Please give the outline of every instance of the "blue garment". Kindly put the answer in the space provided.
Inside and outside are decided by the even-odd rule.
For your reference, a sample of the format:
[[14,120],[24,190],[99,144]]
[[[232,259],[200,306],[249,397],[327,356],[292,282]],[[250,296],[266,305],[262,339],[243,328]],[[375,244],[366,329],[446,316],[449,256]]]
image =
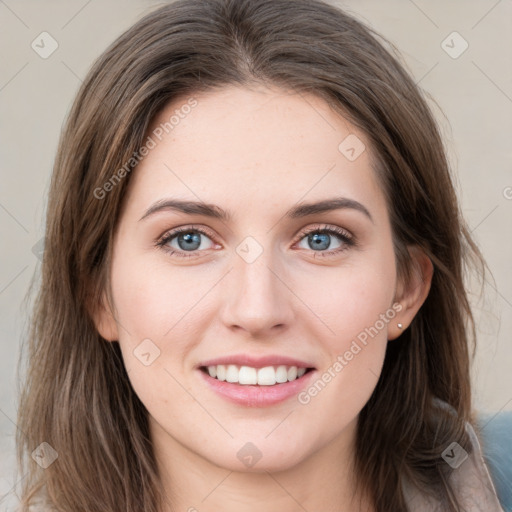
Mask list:
[[479,430],[482,446],[483,455],[493,481],[498,497],[505,512],[512,512],[512,411],[507,411],[494,414],[480,414],[477,419],[477,423]]

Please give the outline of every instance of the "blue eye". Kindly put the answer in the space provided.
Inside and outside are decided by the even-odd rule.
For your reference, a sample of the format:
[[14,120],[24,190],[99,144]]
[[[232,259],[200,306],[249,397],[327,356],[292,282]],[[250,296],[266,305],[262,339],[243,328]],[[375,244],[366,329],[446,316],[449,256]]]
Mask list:
[[329,256],[340,252],[350,247],[355,245],[355,240],[348,232],[340,228],[334,226],[332,227],[327,227],[310,229],[306,232],[301,233],[300,244],[304,241],[307,243],[307,247],[301,247],[303,248],[312,250],[321,256]]
[[[183,228],[178,228],[166,234],[157,244],[158,246],[163,248],[171,254],[175,254],[181,257],[187,257],[194,256],[194,253],[198,250],[203,250],[211,248],[213,245],[208,233],[199,228],[187,227],[181,227]],[[210,246],[204,242],[205,238],[210,241]]]
[[332,235],[324,232],[315,232],[315,233],[307,235],[307,240],[309,245],[315,250],[325,250],[329,248],[331,244]]
[[181,233],[175,236],[180,249],[187,251],[198,249],[200,247],[202,234],[191,232],[187,233]]

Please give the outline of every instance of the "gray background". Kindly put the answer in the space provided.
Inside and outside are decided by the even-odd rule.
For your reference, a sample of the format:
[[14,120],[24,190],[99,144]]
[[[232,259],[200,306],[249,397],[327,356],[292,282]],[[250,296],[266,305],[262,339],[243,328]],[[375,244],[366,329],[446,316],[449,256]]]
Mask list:
[[[440,124],[458,180],[457,186],[465,217],[495,277],[488,280],[483,299],[477,300],[478,289],[471,285],[479,338],[478,352],[472,372],[474,385],[474,407],[481,412],[512,410],[512,271],[512,4],[511,0],[436,1],[416,0],[353,0],[336,2],[378,30],[399,48],[407,67],[423,90],[432,97],[429,102]],[[0,174],[0,222],[2,243],[0,255],[0,496],[10,490],[15,482],[13,442],[16,412],[16,365],[20,342],[27,318],[22,303],[32,276],[39,274],[40,262],[37,256],[37,242],[42,239],[46,199],[51,171],[61,127],[79,85],[93,61],[115,37],[159,3],[147,0],[111,1],[88,0],[56,1],[0,0],[0,41],[3,56],[0,74],[1,169]],[[44,60],[30,45],[45,30],[59,43],[56,51]],[[465,52],[453,58],[463,47],[464,39],[469,46]],[[448,36],[455,31],[463,38]],[[5,509],[5,501],[0,503],[0,511]]]

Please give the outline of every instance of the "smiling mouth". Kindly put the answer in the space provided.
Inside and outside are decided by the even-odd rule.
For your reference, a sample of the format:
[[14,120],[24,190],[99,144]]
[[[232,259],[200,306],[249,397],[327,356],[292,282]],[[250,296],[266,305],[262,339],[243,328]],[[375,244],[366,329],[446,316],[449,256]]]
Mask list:
[[225,365],[201,366],[200,370],[217,380],[244,386],[273,386],[297,380],[306,374],[314,370],[314,368],[306,368],[294,366],[281,365],[275,366],[268,366],[259,368],[229,364]]

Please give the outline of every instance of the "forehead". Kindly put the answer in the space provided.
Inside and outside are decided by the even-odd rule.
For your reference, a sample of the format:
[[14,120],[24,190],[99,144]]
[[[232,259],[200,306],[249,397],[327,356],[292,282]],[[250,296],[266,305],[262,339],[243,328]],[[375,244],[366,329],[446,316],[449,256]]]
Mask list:
[[217,198],[230,202],[230,208],[257,209],[270,204],[295,203],[303,197],[309,201],[334,195],[346,195],[363,202],[383,201],[383,197],[372,166],[373,156],[365,135],[339,114],[333,111],[323,99],[313,95],[263,87],[249,88],[230,86],[218,90],[177,98],[167,105],[153,120],[147,134],[155,145],[138,165],[132,177],[131,194],[136,201],[144,204],[169,194],[183,198],[216,202]]

